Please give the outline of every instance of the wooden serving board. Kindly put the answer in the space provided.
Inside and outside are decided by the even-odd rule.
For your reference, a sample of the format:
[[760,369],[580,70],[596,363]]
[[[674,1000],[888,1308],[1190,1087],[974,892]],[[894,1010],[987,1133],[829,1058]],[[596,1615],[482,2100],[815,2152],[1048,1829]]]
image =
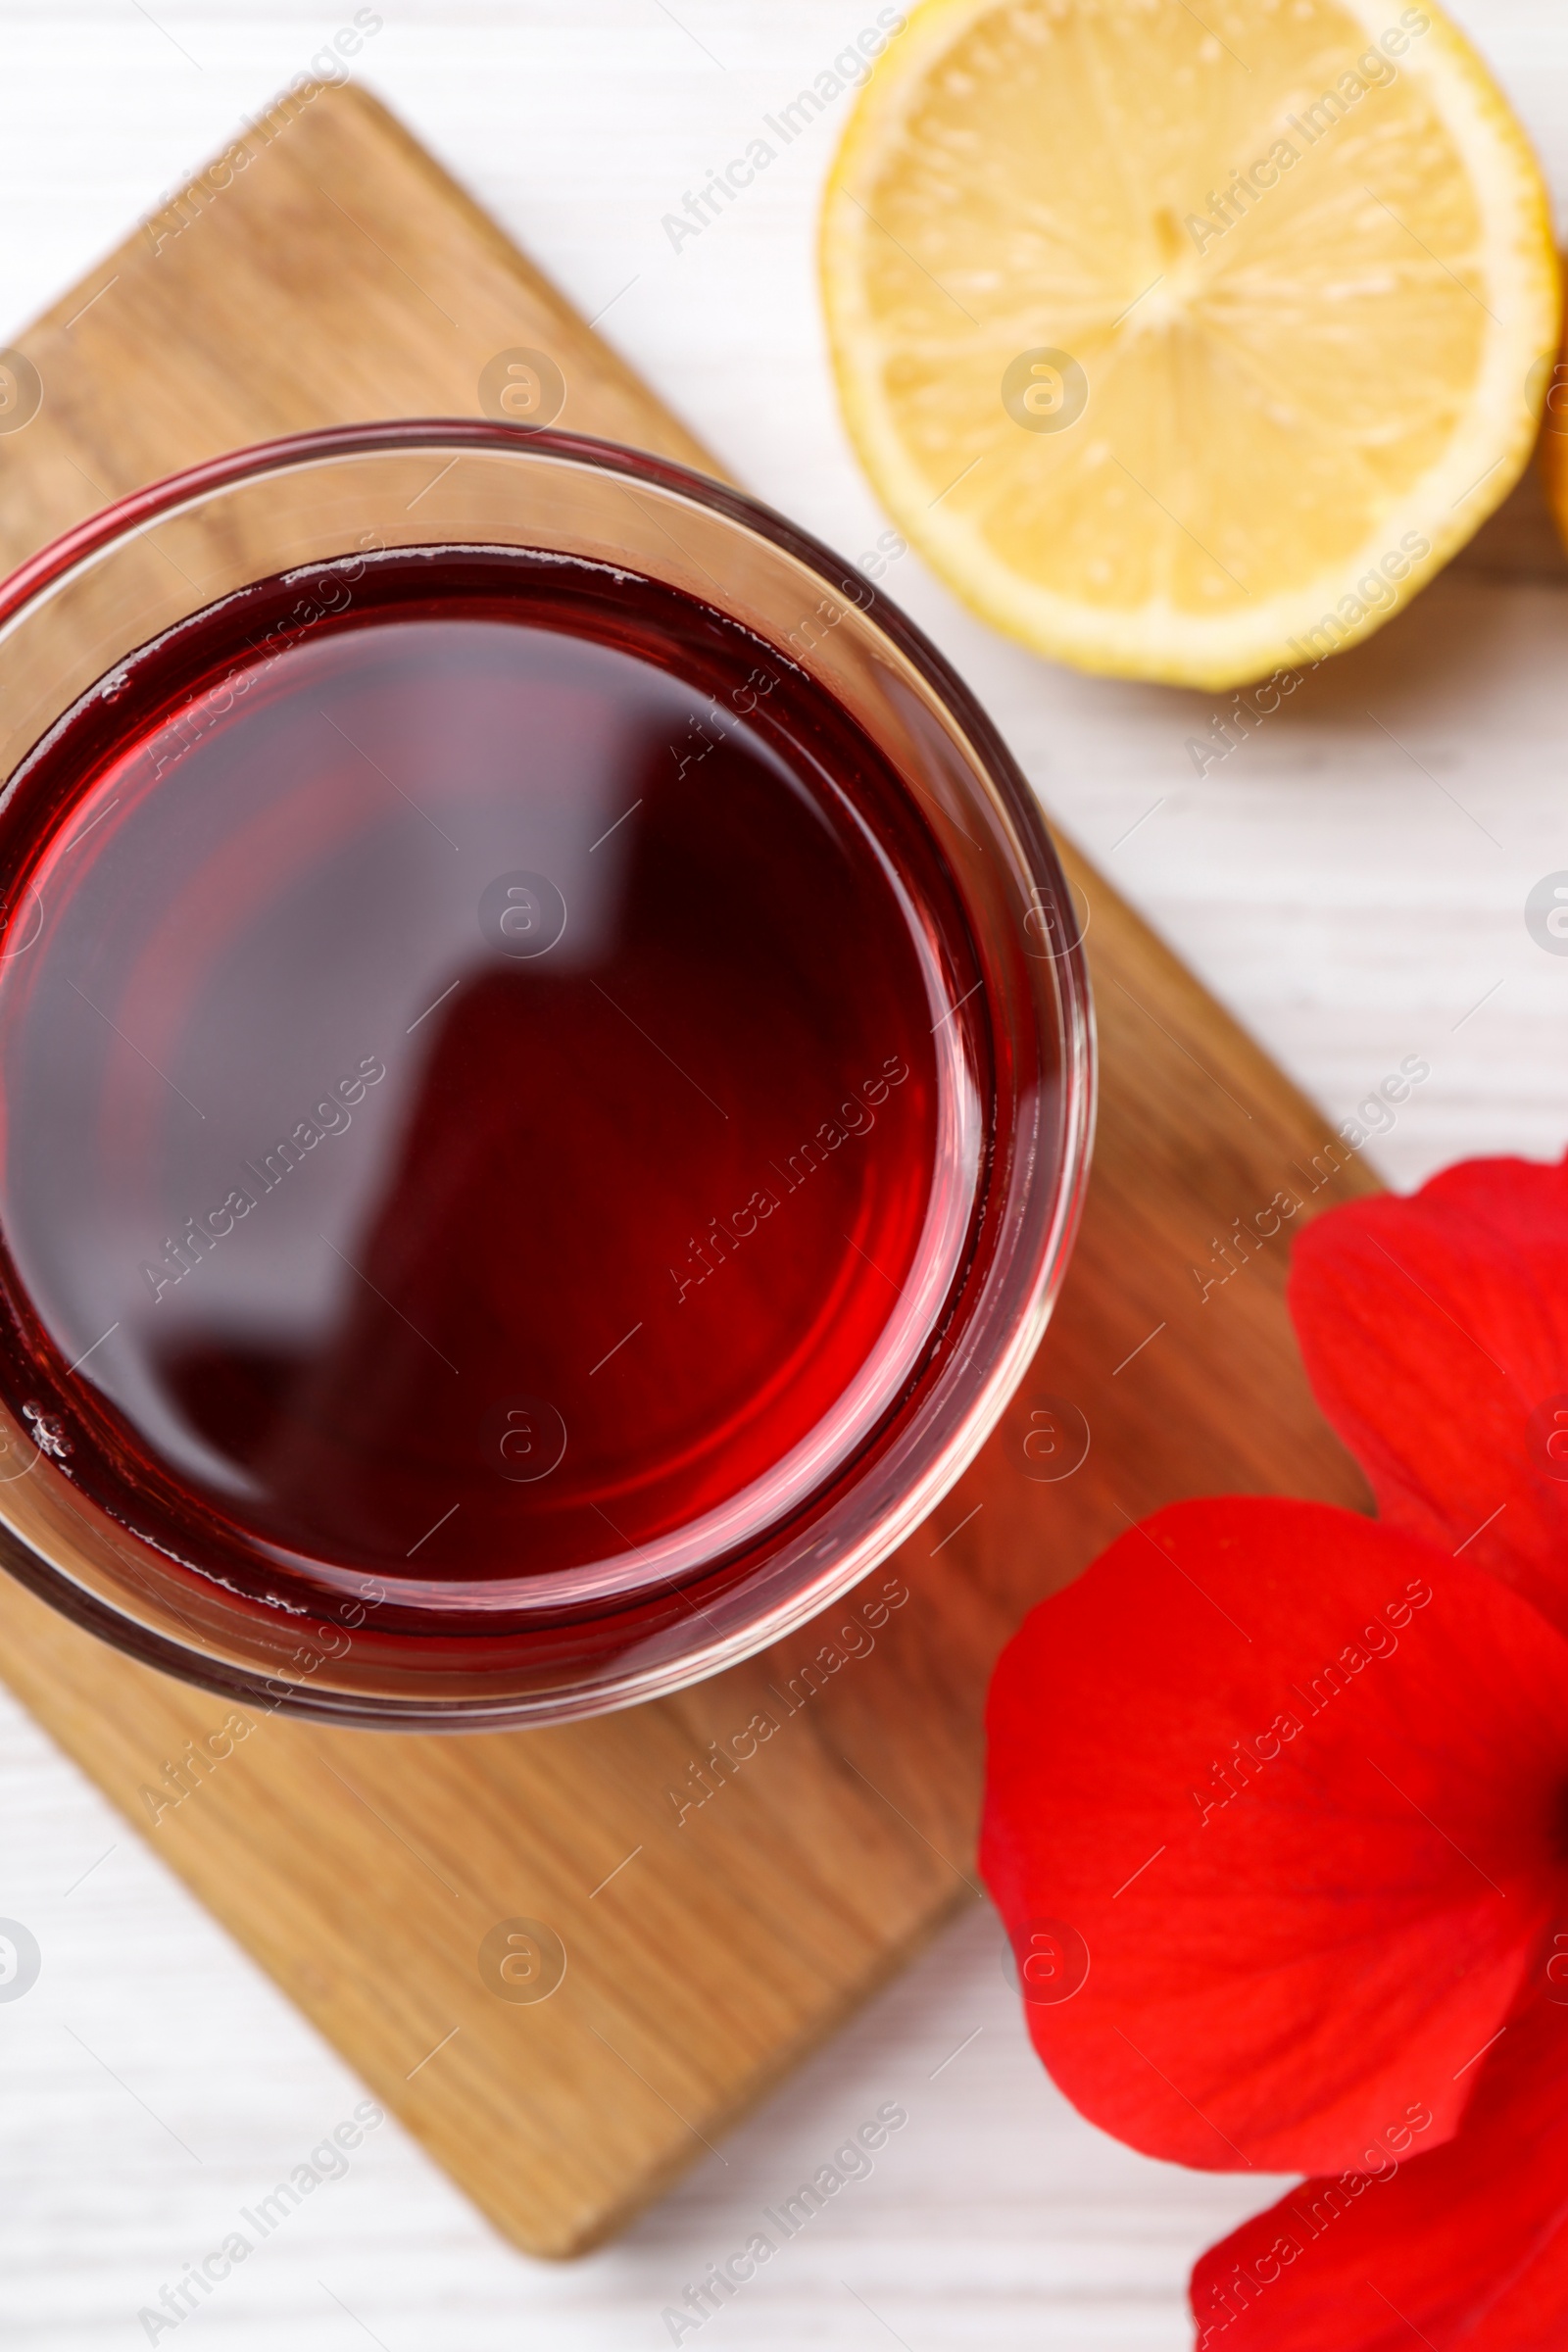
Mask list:
[[[1050,1339],[1000,1432],[929,1526],[844,1604],[768,1654],[675,1698],[564,1730],[458,1739],[345,1733],[254,1714],[239,1738],[225,1703],[122,1659],[0,1577],[0,1667],[19,1695],[504,2231],[532,2253],[565,2256],[590,2248],[665,2186],[974,1894],[983,1690],[997,1650],[1029,1605],[1069,1578],[1131,1518],[1183,1494],[1276,1490],[1364,1505],[1364,1487],[1309,1401],[1282,1300],[1289,1232],[1270,1205],[1282,1191],[1302,1202],[1297,1221],[1372,1180],[1356,1167],[1323,1181],[1324,1122],[1083,860],[1068,857],[1087,906],[1104,1072],[1097,1160],[1081,1240]],[[403,415],[476,414],[485,363],[517,346],[549,351],[568,386],[562,424],[642,444],[715,472],[713,462],[394,121],[359,91],[293,97],[20,339],[44,390],[33,420],[0,436],[0,559],[9,564],[114,496],[225,448],[322,423]],[[502,1998],[490,1932],[517,1920],[540,1922],[564,1952],[565,1976],[548,2000]],[[779,1727],[739,1768],[700,1770],[761,1711]],[[1244,1269],[1222,1284],[1216,1245],[1240,1225],[1255,1233]],[[1088,1423],[1088,1458],[1060,1479],[1053,1433],[1074,1430]],[[193,1740],[212,1758],[163,1809]]]

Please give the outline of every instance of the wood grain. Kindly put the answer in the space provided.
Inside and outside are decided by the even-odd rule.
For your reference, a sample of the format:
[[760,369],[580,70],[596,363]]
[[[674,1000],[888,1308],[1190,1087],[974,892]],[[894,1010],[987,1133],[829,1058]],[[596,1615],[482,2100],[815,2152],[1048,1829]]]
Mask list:
[[[456,1740],[347,1734],[251,1714],[244,1736],[220,1733],[228,1708],[104,1650],[9,1581],[0,1584],[3,1670],[17,1691],[507,2234],[535,2254],[571,2255],[603,2239],[670,2180],[972,1895],[984,1689],[993,1658],[1019,1617],[1140,1513],[1180,1494],[1279,1490],[1364,1505],[1362,1482],[1310,1404],[1282,1302],[1292,1225],[1371,1181],[1354,1163],[1326,1181],[1324,1123],[1090,867],[1068,855],[1087,907],[1104,1066],[1097,1163],[1080,1242],[1052,1334],[1002,1428],[929,1529],[812,1629],[679,1698],[560,1731]],[[551,351],[567,380],[563,424],[639,443],[715,471],[711,460],[388,115],[360,93],[341,89],[295,102],[207,175],[20,339],[44,382],[44,407],[24,430],[0,437],[0,556],[11,563],[113,495],[218,451],[290,429],[369,416],[475,413],[484,363],[515,345]],[[487,1931],[513,1917],[544,1922],[565,1946],[566,1976],[549,2000],[497,1998],[477,1963]],[[1083,1466],[1052,1484],[1025,1450],[1049,1397],[1076,1406],[1092,1432]],[[702,1762],[761,1712],[778,1728],[746,1763],[702,1781]],[[153,1817],[190,1741],[233,1745]],[[1256,1237],[1280,1192],[1301,1205],[1269,1239]]]

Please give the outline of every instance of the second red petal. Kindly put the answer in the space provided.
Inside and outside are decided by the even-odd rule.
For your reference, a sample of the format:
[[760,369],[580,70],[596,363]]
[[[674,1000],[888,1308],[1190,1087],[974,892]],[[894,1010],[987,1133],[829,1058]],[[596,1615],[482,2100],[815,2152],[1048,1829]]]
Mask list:
[[1178,1505],[1124,1537],[1077,1584],[1034,1612],[1003,1657],[992,1689],[983,1868],[1014,1940],[1034,2043],[1060,2086],[1091,2120],[1149,2153],[1210,2169],[1336,2171],[1362,2163],[1369,2136],[1405,2105],[1412,2072],[1432,2086],[1431,2147],[1452,2132],[1474,2082],[1455,2073],[1502,2023],[1562,1878],[1568,1760],[1568,1643],[1500,1582],[1351,1514],[1295,1501],[1235,1500]]

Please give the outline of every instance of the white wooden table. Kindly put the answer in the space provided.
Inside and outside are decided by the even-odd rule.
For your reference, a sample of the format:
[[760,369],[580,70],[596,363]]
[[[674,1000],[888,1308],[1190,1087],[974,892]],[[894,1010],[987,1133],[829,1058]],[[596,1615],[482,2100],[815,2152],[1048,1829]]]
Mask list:
[[[1411,1053],[1433,1065],[1377,1156],[1397,1184],[1469,1152],[1560,1153],[1568,1137],[1568,966],[1530,942],[1521,909],[1534,881],[1568,864],[1563,587],[1468,577],[1317,681],[1312,701],[1200,781],[1183,745],[1210,713],[1201,699],[1054,672],[961,614],[911,554],[887,582],[977,685],[1055,813],[1327,1110],[1340,1117]],[[626,2352],[670,2341],[661,2312],[887,2099],[911,2118],[877,2162],[700,2333],[704,2352],[796,2347],[1169,2352],[1185,2344],[1184,2276],[1200,2246],[1272,2194],[1273,2182],[1180,2174],[1118,2150],[1066,2110],[1026,2049],[990,1912],[976,1912],[617,2247],[567,2271],[535,2266],[500,2243],[390,2122],[183,2324],[182,2346],[349,2352],[368,2337],[388,2352]],[[813,287],[813,209],[838,119],[817,122],[720,222],[674,254],[660,220],[876,15],[863,0],[390,0],[356,65],[748,482],[855,557],[884,527],[835,417]],[[26,1922],[44,1952],[37,1985],[0,2010],[0,2328],[7,2344],[101,2352],[149,2340],[136,2316],[353,2110],[363,2090],[14,1705],[0,1697],[0,1914]],[[0,0],[0,342],[71,281],[354,18],[346,0]],[[1459,11],[1536,134],[1560,202],[1568,185],[1568,17],[1559,0],[1463,0]]]

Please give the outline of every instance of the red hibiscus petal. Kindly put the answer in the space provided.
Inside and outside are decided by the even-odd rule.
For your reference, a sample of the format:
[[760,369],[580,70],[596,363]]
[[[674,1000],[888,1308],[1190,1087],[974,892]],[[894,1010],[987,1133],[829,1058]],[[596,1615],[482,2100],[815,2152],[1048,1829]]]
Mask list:
[[1475,2080],[1458,2071],[1502,2024],[1554,1895],[1568,1778],[1568,1643],[1502,1583],[1350,1513],[1298,1501],[1236,1499],[1176,1505],[1119,1541],[1077,1584],[1035,1610],[1003,1656],[993,1685],[982,1865],[1017,1953],[1034,2043],[1059,2085],[1089,2118],[1144,2151],[1203,2168],[1336,2171],[1360,2161],[1369,2132],[1428,2084],[1434,2144],[1452,2133]]
[[1411,1199],[1371,1199],[1329,1212],[1301,1232],[1294,1247],[1289,1300],[1309,1379],[1326,1415],[1369,1475],[1385,1522],[1507,1577],[1563,1631],[1568,1631],[1568,1167],[1493,1159],[1462,1164],[1436,1177]]
[[1307,2181],[1200,2258],[1191,2282],[1200,2352],[1419,2352],[1420,2344],[1468,2352],[1559,2352],[1568,2339],[1568,2139],[1561,2125],[1568,2096],[1568,2010],[1539,1995],[1481,2067],[1474,2098],[1457,2138],[1431,2154],[1421,2154],[1431,2133],[1411,2131],[1430,2104],[1419,2095],[1391,2112],[1380,2139],[1380,2171]]

